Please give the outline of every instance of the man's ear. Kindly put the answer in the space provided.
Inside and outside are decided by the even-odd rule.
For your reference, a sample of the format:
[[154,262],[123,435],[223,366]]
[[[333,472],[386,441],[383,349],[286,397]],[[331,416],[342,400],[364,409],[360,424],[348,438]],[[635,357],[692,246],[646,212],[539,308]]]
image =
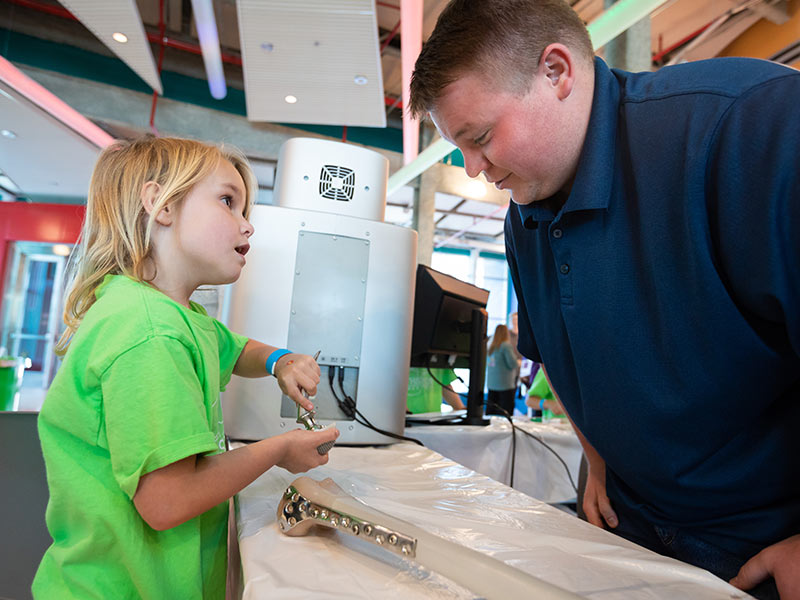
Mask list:
[[[149,181],[144,184],[141,193],[141,199],[145,209],[148,214],[152,214],[156,201],[161,190],[160,185],[154,181]],[[168,226],[172,223],[173,212],[169,206],[164,206],[155,217],[155,221],[161,225]]]
[[540,71],[548,79],[549,83],[555,91],[559,100],[565,100],[571,93],[575,83],[575,64],[570,50],[564,44],[554,43],[546,47],[542,54],[540,65]]

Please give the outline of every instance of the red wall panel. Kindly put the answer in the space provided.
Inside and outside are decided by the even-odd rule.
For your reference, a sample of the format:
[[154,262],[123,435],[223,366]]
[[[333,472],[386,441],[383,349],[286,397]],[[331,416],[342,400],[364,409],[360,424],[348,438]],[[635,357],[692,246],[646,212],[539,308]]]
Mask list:
[[0,298],[5,280],[6,261],[10,243],[17,241],[27,241],[74,244],[78,239],[85,212],[85,205],[22,203],[24,202],[0,202]]

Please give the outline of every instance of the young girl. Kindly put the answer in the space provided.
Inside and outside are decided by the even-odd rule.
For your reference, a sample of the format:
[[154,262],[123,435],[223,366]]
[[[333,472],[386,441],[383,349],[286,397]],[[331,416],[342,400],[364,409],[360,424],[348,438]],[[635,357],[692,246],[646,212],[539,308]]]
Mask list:
[[291,354],[232,333],[188,298],[199,285],[234,283],[243,268],[253,229],[247,219],[256,189],[256,181],[244,157],[237,152],[183,139],[145,137],[131,143],[117,143],[102,153],[92,176],[75,277],[65,308],[66,332],[59,345],[65,357],[39,416],[39,433],[46,464],[50,497],[46,518],[53,543],[44,556],[32,585],[36,598],[225,598],[228,499],[274,465],[301,473],[328,461],[315,448],[339,436],[335,428],[321,431],[294,430],[226,453],[219,397],[232,373],[247,377],[275,375],[282,390],[304,408],[314,408],[303,392],[314,396],[320,372],[312,357]]

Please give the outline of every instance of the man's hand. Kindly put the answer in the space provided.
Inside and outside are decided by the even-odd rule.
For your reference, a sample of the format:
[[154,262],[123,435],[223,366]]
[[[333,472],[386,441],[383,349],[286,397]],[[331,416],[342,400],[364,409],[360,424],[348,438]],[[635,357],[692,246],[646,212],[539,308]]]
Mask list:
[[734,586],[745,591],[749,590],[771,576],[775,579],[781,600],[800,600],[800,534],[799,534],[767,547],[749,560],[742,566],[738,574],[729,582]]
[[[601,528],[605,528],[605,524],[612,528],[618,527],[618,518],[610,503],[606,491],[606,467],[605,462],[598,452],[589,442],[564,409],[559,396],[550,379],[544,364],[542,364],[541,368],[555,398],[561,408],[561,412],[567,416],[582,446],[588,465],[587,480],[583,496],[582,507],[588,522]],[[538,403],[541,397],[533,396]]]
[[597,456],[590,460],[589,464],[582,505],[588,521],[592,524],[604,529],[606,524],[614,529],[618,524],[618,519],[611,505],[606,493],[605,476],[605,463]]

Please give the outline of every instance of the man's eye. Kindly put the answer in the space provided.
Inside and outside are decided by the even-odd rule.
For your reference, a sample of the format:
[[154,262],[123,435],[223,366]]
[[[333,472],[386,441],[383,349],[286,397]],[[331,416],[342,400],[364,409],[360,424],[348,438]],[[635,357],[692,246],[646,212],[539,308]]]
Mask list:
[[474,139],[474,143],[479,146],[485,145],[488,141],[488,131],[480,136]]

